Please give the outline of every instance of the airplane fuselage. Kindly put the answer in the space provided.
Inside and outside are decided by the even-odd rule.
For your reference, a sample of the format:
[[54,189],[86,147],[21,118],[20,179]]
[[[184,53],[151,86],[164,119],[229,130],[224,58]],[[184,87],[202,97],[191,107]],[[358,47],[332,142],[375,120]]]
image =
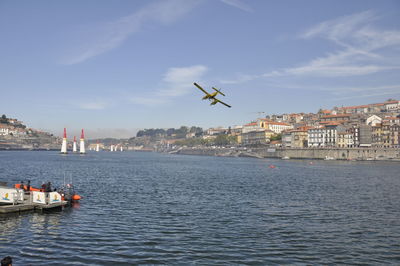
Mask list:
[[210,100],[215,98],[215,97],[218,93],[219,92],[215,92],[213,93],[205,95],[202,99],[204,100],[209,99],[210,99]]

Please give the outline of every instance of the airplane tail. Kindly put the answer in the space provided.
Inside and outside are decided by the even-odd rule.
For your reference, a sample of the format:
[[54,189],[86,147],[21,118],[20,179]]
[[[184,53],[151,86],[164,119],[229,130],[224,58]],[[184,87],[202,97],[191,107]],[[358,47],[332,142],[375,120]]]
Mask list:
[[215,91],[223,96],[224,96],[226,95],[219,90],[214,87],[211,88],[215,90]]

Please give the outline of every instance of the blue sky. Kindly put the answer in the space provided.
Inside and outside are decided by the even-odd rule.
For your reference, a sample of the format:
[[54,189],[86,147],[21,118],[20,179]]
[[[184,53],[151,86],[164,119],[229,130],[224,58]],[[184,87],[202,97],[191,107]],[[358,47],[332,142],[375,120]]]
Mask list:
[[[89,138],[112,136],[117,137],[132,137],[139,128],[164,128],[195,125],[203,127],[228,126],[244,124],[258,117],[257,112],[274,113],[315,112],[320,108],[381,102],[389,98],[400,99],[400,1],[310,1],[219,0],[103,1],[96,0],[74,1],[8,1],[0,0],[0,81],[1,113],[20,119],[33,128],[44,129],[61,136],[63,128],[67,127],[70,136],[85,127]],[[233,106],[229,109],[221,105],[211,106],[205,101],[201,101],[202,93],[193,86],[193,81],[201,84],[204,88],[217,87],[226,93],[225,101]]]

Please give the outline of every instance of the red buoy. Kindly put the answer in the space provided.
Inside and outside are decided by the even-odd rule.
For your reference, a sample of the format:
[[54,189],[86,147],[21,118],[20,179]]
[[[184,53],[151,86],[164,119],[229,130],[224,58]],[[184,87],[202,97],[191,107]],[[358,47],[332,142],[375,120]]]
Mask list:
[[72,197],[72,201],[73,200],[77,201],[81,199],[81,196],[80,196],[76,194],[75,193]]
[[273,165],[269,165],[269,168],[275,168],[275,166]]

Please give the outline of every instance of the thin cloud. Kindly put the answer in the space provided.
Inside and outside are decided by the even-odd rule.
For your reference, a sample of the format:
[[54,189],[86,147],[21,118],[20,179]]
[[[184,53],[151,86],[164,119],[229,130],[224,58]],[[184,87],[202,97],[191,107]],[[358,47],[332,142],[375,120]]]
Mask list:
[[166,103],[167,102],[176,97],[182,96],[190,92],[193,88],[192,84],[195,81],[201,80],[204,75],[208,70],[207,66],[201,65],[193,65],[195,66],[183,67],[173,67],[168,69],[164,76],[162,80],[162,88],[157,90],[152,94],[146,97],[144,96],[134,97],[129,100],[133,103],[150,106],[154,106]]
[[399,69],[397,63],[390,56],[379,50],[385,48],[387,53],[392,47],[400,44],[400,31],[384,31],[376,29],[370,24],[379,18],[371,11],[367,11],[361,13],[332,20],[323,22],[309,29],[300,35],[303,38],[323,38],[334,42],[343,48],[341,50],[313,60],[306,64],[298,67],[288,68],[277,72],[281,75],[309,75],[325,77],[338,77],[367,75],[388,70]]
[[85,33],[85,36],[90,36],[90,38],[78,48],[78,52],[63,61],[63,64],[69,65],[81,63],[93,57],[100,55],[121,45],[127,38],[141,30],[146,23],[154,23],[162,25],[168,25],[178,20],[193,9],[199,1],[175,0],[162,0],[146,6],[140,10],[128,16],[123,17],[117,20],[100,25],[96,28],[91,29],[89,32]]
[[370,23],[376,20],[377,16],[371,11],[365,11],[363,12],[338,18],[320,23],[308,29],[301,34],[300,33],[300,37],[309,39],[314,37],[323,36],[331,40],[341,43],[340,40],[346,38],[350,35],[355,31],[358,31],[360,27],[363,27],[366,23]]
[[259,75],[243,75],[250,78],[243,79],[242,76],[228,81],[231,83],[238,83],[252,80],[260,78],[271,78],[289,76],[298,77],[307,76],[332,78],[333,77],[347,77],[368,75],[385,71],[396,70],[400,69],[396,50],[400,44],[400,31],[394,30],[384,30],[376,28],[372,23],[380,18],[372,11],[366,11],[359,13],[342,17],[320,23],[310,28],[299,34],[299,38],[308,39],[315,39],[320,38],[333,42],[338,45],[340,49],[323,56],[314,59],[302,65],[275,70]]
[[253,12],[253,9],[251,7],[239,0],[222,0],[220,1],[226,4],[237,8],[247,12]]
[[370,97],[383,96],[390,95],[395,96],[399,96],[400,94],[400,92],[396,91],[392,92],[378,92],[376,93],[360,94],[352,96],[343,97],[337,98],[334,99],[337,100],[346,100],[350,99],[365,98]]
[[191,91],[193,82],[200,79],[206,72],[208,70],[206,66],[200,65],[194,65],[194,66],[178,68],[174,67],[175,68],[170,68],[164,76],[163,81],[166,85],[166,88],[159,90],[157,94],[161,97],[176,97],[184,95]]
[[356,92],[376,91],[382,92],[385,91],[392,91],[400,94],[400,85],[384,85],[386,86],[382,86],[370,87],[369,86],[363,87],[359,86],[351,87],[339,87],[327,89],[333,92],[335,94],[341,95]]

